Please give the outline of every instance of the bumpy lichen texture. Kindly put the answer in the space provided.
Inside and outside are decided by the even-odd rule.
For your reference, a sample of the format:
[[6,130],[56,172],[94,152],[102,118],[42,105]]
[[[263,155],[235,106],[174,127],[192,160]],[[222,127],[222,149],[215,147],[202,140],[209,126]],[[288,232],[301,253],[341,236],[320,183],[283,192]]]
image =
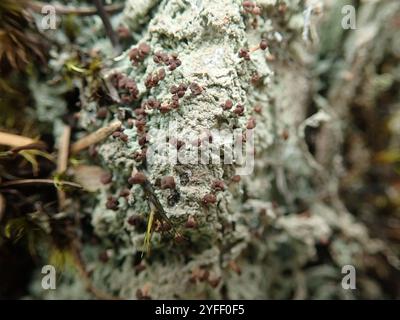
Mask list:
[[[309,126],[318,127],[320,123],[336,121],[324,107],[307,120],[307,107],[310,98],[309,65],[312,60],[310,45],[303,37],[303,13],[309,4],[318,7],[318,2],[290,1],[259,1],[261,16],[246,13],[240,0],[171,0],[167,1],[127,1],[124,14],[117,19],[126,22],[137,41],[132,48],[143,42],[149,44],[152,52],[176,53],[183,64],[174,70],[166,72],[166,77],[156,87],[149,89],[145,86],[146,77],[160,69],[150,54],[136,67],[129,60],[128,51],[115,60],[108,73],[121,72],[138,83],[139,99],[130,106],[114,105],[120,112],[140,107],[140,103],[151,97],[167,104],[171,99],[170,89],[172,85],[197,83],[203,89],[199,95],[193,95],[189,89],[179,101],[179,108],[164,114],[154,109],[147,112],[148,148],[166,135],[169,124],[176,124],[177,139],[186,142],[183,148],[190,148],[186,134],[189,128],[200,135],[216,129],[232,131],[237,128],[245,129],[250,116],[255,118],[255,171],[239,181],[234,180],[235,166],[228,164],[172,164],[156,152],[144,171],[155,188],[155,192],[168,215],[186,239],[182,242],[174,240],[167,234],[155,233],[151,241],[151,251],[142,258],[144,228],[150,209],[141,187],[137,185],[129,186],[127,182],[134,168],[140,165],[132,155],[141,150],[136,127],[129,128],[123,123],[128,142],[110,138],[98,147],[98,153],[103,167],[114,174],[112,183],[100,191],[93,206],[85,209],[91,212],[91,222],[101,244],[84,246],[83,251],[94,286],[115,296],[130,299],[143,296],[143,291],[152,298],[335,298],[354,297],[352,292],[341,288],[341,267],[349,263],[357,268],[363,297],[379,297],[380,288],[369,282],[363,273],[363,258],[382,249],[381,244],[368,238],[365,228],[356,223],[336,197],[335,167],[322,167],[311,155],[305,142],[305,131]],[[58,298],[90,298],[77,275],[65,274],[55,290],[45,295]],[[97,122],[94,111],[98,106],[83,104],[81,120],[84,127]],[[261,39],[267,39],[268,49],[251,52],[249,61],[238,56],[240,49],[257,47]],[[227,100],[244,106],[244,115],[238,116],[220,107]],[[176,185],[175,190],[158,188],[156,179],[173,175]],[[105,209],[108,196],[118,197],[118,211]],[[224,180],[225,190],[217,192],[211,188],[215,180]],[[216,195],[216,203],[204,204],[202,198],[211,193]],[[126,186],[132,191],[127,198],[117,196]],[[196,220],[197,228],[184,227],[189,218]],[[99,261],[98,254],[107,252],[108,261]],[[329,251],[334,261],[324,260],[324,251]],[[43,295],[33,282],[32,291]],[[127,222],[133,217],[138,221],[135,226]],[[111,116],[103,124],[113,121]]]

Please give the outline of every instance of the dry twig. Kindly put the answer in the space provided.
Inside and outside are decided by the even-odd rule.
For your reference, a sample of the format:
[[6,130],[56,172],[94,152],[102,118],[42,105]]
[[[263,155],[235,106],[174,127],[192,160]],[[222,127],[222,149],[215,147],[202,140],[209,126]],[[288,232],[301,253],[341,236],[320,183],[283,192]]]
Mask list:
[[81,255],[79,250],[79,246],[73,244],[72,248],[72,252],[75,263],[76,268],[77,267],[78,271],[83,279],[85,283],[86,289],[96,297],[97,299],[102,300],[122,300],[122,298],[113,296],[97,288],[93,285],[92,281],[88,272],[86,269],[86,265]]
[[[70,126],[66,125],[65,124],[62,135],[59,142],[58,154],[57,163],[57,173],[60,174],[64,173],[67,169],[69,153],[70,139],[71,130]],[[59,210],[62,211],[62,210],[65,206],[66,198],[66,193],[62,190],[58,190]]]
[[119,41],[118,36],[115,31],[114,31],[107,12],[104,5],[103,6],[102,0],[93,0],[94,3],[97,9],[99,15],[103,23],[106,33],[112,44],[115,49],[115,50],[120,51]]
[[71,150],[71,154],[75,154],[103,140],[109,136],[118,129],[119,129],[121,125],[121,121],[118,121],[111,123],[107,126],[99,129],[93,133],[90,134],[80,139],[73,144],[72,143]]
[[28,145],[38,143],[34,139],[14,134],[7,133],[3,132],[0,132],[0,145],[4,145],[16,148],[22,147]]
[[[36,185],[51,185],[55,186],[55,184],[54,180],[50,179],[16,179],[18,180],[13,180],[4,182],[0,184],[0,188],[7,187],[19,186]],[[58,184],[62,186],[67,186],[81,189],[82,188],[79,184],[67,181],[59,181]]]

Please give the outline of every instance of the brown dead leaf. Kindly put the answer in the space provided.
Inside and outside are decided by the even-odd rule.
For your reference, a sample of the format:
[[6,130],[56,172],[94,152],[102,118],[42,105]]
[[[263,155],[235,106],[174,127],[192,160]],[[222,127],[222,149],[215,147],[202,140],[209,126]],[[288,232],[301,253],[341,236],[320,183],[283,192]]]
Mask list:
[[105,187],[101,181],[101,177],[108,173],[99,166],[89,165],[79,165],[73,168],[74,181],[80,184],[84,189],[88,191],[93,192],[97,191]]

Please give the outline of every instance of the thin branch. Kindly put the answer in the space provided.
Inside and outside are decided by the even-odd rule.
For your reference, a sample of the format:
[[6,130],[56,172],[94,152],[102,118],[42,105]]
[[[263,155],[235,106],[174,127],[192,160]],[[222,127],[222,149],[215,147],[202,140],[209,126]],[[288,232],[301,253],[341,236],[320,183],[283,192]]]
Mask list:
[[[70,140],[71,130],[70,126],[66,125],[65,125],[63,129],[63,132],[61,138],[60,136],[59,144],[57,162],[57,173],[60,174],[64,173],[67,169],[69,153]],[[57,190],[59,203],[59,211],[63,211],[61,210],[65,207],[66,197],[66,193],[62,190]]]
[[[55,186],[55,184],[54,180],[50,179],[19,179],[17,180],[7,181],[0,184],[0,188],[6,187],[17,186],[38,185],[51,185]],[[67,181],[59,181],[58,184],[62,186],[67,186],[76,188],[80,189],[83,188],[79,184]]]
[[78,248],[73,244],[71,249],[75,263],[76,268],[77,267],[78,271],[85,282],[86,289],[96,297],[97,299],[102,300],[123,300],[123,299],[119,297],[113,296],[95,287],[93,284],[89,274],[86,269],[86,265],[80,253]]
[[29,150],[44,150],[46,149],[46,145],[44,142],[38,141],[32,144],[25,145],[18,147],[12,148],[10,151],[15,154],[16,153],[20,152],[18,151]]
[[69,151],[70,139],[71,130],[70,126],[66,125],[65,125],[63,129],[63,132],[61,137],[60,137],[58,149],[57,167],[57,171],[58,173],[62,173],[66,171],[68,162]]
[[17,148],[37,143],[34,139],[14,134],[6,133],[4,132],[0,132],[0,145],[4,145],[12,147]]
[[[78,8],[56,4],[57,5],[52,5],[55,9],[57,14],[64,15],[70,14],[74,14],[80,16],[88,16],[97,14],[97,8],[93,7],[80,7]],[[29,1],[28,6],[31,10],[37,13],[42,13],[42,8],[50,4],[37,1]],[[113,14],[122,11],[124,7],[123,3],[118,4],[113,4],[104,6],[104,10],[109,14]]]
[[118,51],[120,51],[119,39],[118,36],[115,31],[114,31],[107,12],[102,2],[102,0],[93,0],[98,12],[98,14],[103,22],[106,33],[112,44],[114,48]]
[[80,139],[73,144],[72,143],[71,150],[71,154],[75,154],[103,140],[109,136],[122,126],[120,121],[117,121],[110,124],[106,127],[101,128],[94,132]]

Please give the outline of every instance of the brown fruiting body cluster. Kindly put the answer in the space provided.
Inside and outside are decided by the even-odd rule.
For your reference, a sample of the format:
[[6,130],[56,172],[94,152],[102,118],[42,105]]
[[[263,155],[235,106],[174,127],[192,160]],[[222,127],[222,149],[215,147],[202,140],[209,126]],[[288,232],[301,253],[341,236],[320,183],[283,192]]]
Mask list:
[[248,120],[246,128],[250,130],[255,128],[256,126],[256,121],[254,117],[252,117]]
[[133,155],[134,159],[139,162],[143,161],[146,157],[147,150],[146,145],[149,140],[147,135],[146,122],[147,124],[146,118],[147,114],[145,109],[158,109],[160,106],[160,102],[154,98],[151,97],[144,101],[143,101],[140,108],[135,109],[136,119],[133,123],[137,130],[138,139],[138,143],[141,147],[141,151],[136,151]]
[[238,55],[240,58],[244,58],[246,60],[250,60],[250,52],[254,52],[260,49],[262,50],[266,50],[268,46],[268,43],[266,39],[262,39],[257,47],[253,48],[250,50],[246,48],[241,48],[239,51]]
[[225,110],[229,110],[233,107],[233,103],[232,101],[228,99],[228,100],[225,101],[225,103],[221,105],[224,111]]
[[221,277],[217,277],[215,274],[211,273],[203,267],[204,268],[195,268],[193,269],[190,277],[189,280],[191,283],[195,284],[198,282],[207,282],[211,287],[215,288],[219,285],[221,281]]
[[181,140],[173,138],[169,139],[168,140],[169,144],[170,144],[176,148],[176,150],[180,150],[185,144],[185,142]]
[[243,1],[242,5],[244,9],[245,12],[248,13],[256,15],[260,15],[261,13],[261,8],[251,1],[249,1],[245,0],[247,1]]
[[[167,108],[167,109],[171,110],[172,109],[177,109],[179,106],[179,99],[183,97],[184,97],[185,94],[188,87],[186,84],[182,83],[178,85],[179,86],[173,85],[170,89],[170,93],[172,94],[171,101]],[[166,110],[165,108],[164,111]]]
[[166,113],[174,109],[178,109],[180,104],[179,103],[179,99],[183,97],[184,97],[186,91],[188,87],[186,84],[182,83],[178,85],[179,86],[173,85],[170,89],[170,91],[172,95],[170,103],[164,103],[160,105],[158,105],[158,109],[159,109],[161,113]]
[[160,110],[161,113],[166,113],[172,110],[172,109],[169,104],[165,104],[165,103],[161,105],[159,110]]
[[135,174],[128,179],[128,183],[131,185],[137,184],[141,185],[145,183],[147,179],[145,175],[141,172],[136,172]]
[[[143,132],[145,131],[146,121],[144,117],[140,115],[139,114],[135,122],[135,126],[138,132]],[[139,110],[144,110],[142,109],[136,109]]]
[[161,189],[165,190],[166,189],[175,189],[176,185],[175,181],[173,176],[166,176],[161,178],[160,185]]
[[259,74],[258,73],[254,73],[251,78],[251,83],[254,85],[258,84],[261,78]]
[[133,215],[128,218],[127,223],[132,226],[139,226],[142,222],[143,221],[142,217],[141,217],[137,215]]
[[239,275],[241,275],[242,272],[240,267],[239,266],[236,262],[236,261],[231,260],[228,264],[229,268]]
[[149,293],[149,289],[145,286],[141,289],[137,289],[136,294],[137,299],[140,300],[150,300],[151,298],[150,294]]
[[249,50],[245,48],[241,48],[239,51],[238,57],[239,56],[240,58],[244,58],[246,60],[250,60],[250,55]]
[[100,252],[98,256],[99,261],[101,261],[103,263],[107,263],[109,261],[109,257],[110,258],[108,253],[107,250],[103,250],[105,251]]
[[142,147],[146,145],[145,144],[148,142],[148,138],[146,134],[142,135],[141,135],[138,140],[138,144]]
[[145,158],[146,160],[146,155],[147,149],[145,148],[144,147],[141,151],[137,151],[132,155],[133,159],[137,162],[142,162]]
[[234,175],[231,179],[232,181],[238,183],[236,182],[240,182],[241,178],[239,175]]
[[188,228],[194,229],[197,228],[197,222],[193,216],[189,216],[188,219],[185,224],[185,227]]
[[262,39],[260,42],[259,47],[261,50],[266,50],[268,46],[268,43],[266,39]]
[[219,284],[221,280],[221,278],[219,277],[213,276],[215,277],[209,277],[208,282],[209,283],[211,287],[216,288]]
[[170,71],[172,71],[174,70],[181,65],[181,61],[176,53],[172,53],[169,57],[167,53],[166,53],[158,51],[158,52],[155,53],[153,57],[153,61],[158,64],[160,64],[162,63],[168,66]]
[[127,127],[125,128],[132,129],[134,125],[134,119],[132,118],[128,118],[125,125]]
[[107,198],[106,207],[107,209],[116,211],[117,209],[118,211],[118,204],[119,206],[118,200],[117,198],[110,196]]
[[123,133],[124,129],[125,128],[120,128],[116,130],[112,135],[113,138],[118,139],[126,143],[127,141],[128,143],[128,137],[129,139],[128,135],[127,135]]
[[244,107],[241,105],[239,103],[233,111],[233,113],[234,113],[239,116],[242,116],[244,113]]
[[119,38],[124,39],[130,38],[131,36],[129,29],[125,26],[120,24],[117,29],[118,30],[116,30],[119,37]]
[[172,95],[170,104],[170,108],[175,109],[179,108],[179,96],[177,95]]
[[213,190],[218,191],[224,191],[225,189],[225,185],[223,181],[221,180],[215,180],[214,182],[213,180],[212,186]]
[[119,194],[119,196],[125,198],[129,197],[130,193],[130,192],[129,188],[125,188],[121,190]]
[[133,101],[138,99],[139,91],[136,84],[135,80],[129,78],[125,75],[121,73],[117,73],[114,77],[115,86],[121,91],[120,94],[122,102],[126,103],[130,103]]
[[148,44],[144,43],[140,43],[137,48],[132,48],[128,54],[129,58],[133,65],[137,66],[140,63],[138,62],[142,62],[149,54],[151,50],[150,46]]
[[283,14],[287,11],[287,5],[284,3],[280,3],[278,7],[278,11]]
[[289,133],[287,129],[285,129],[282,133],[282,137],[285,141],[286,140],[289,138]]
[[146,88],[149,89],[150,89],[157,86],[158,85],[160,81],[164,79],[166,75],[165,69],[164,68],[160,68],[158,71],[153,73],[154,74],[150,74],[146,77],[145,84]]
[[184,96],[187,89],[188,88],[186,84],[182,83],[178,85],[180,86],[173,85],[170,89],[170,93],[175,95],[175,94],[180,98],[182,98]]
[[201,94],[203,90],[203,88],[198,84],[194,82],[193,82],[189,85],[190,91],[191,89],[192,94],[196,96]]
[[206,205],[213,204],[217,203],[216,202],[216,196],[214,194],[208,193],[210,194],[206,194],[202,199],[202,203]]
[[254,112],[259,113],[257,114],[261,114],[262,110],[262,109],[261,105],[256,105],[254,108]]
[[208,280],[210,273],[209,275],[209,271],[203,268],[196,268],[192,270],[192,273],[190,278],[190,282],[195,283],[198,281],[203,282]]
[[147,109],[158,109],[160,107],[161,103],[156,99],[152,97],[149,97],[147,100],[142,103],[142,108]]

